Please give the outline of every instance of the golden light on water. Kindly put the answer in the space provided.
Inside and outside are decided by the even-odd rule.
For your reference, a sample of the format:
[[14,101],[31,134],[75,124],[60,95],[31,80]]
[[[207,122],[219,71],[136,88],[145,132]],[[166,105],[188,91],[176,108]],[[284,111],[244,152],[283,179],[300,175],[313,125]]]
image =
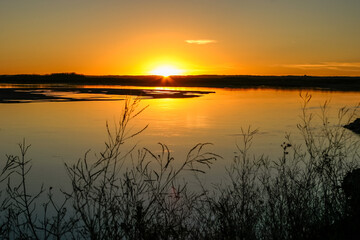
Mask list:
[[184,72],[184,70],[178,69],[174,67],[166,65],[164,65],[156,68],[149,72],[151,73],[149,74],[162,76],[164,77],[168,77],[172,75],[182,75]]

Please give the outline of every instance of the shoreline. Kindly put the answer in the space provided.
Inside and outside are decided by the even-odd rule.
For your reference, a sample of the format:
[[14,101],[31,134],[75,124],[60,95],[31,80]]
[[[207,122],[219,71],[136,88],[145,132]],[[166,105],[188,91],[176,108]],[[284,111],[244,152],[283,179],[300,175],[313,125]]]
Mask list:
[[[288,90],[305,90],[328,91],[355,92],[360,92],[360,77],[322,77],[300,76],[232,76],[210,75],[186,76],[171,76],[167,78],[159,76],[89,76],[70,73],[60,73],[62,74],[40,75],[0,75],[0,103],[55,102],[84,101],[100,101],[123,100],[125,95],[138,96],[145,98],[187,98],[200,97],[205,94],[213,93],[215,91],[174,90],[145,89],[147,87],[185,87],[244,89],[265,89]],[[117,86],[126,88],[113,88]]]
[[0,75],[0,84],[60,84],[83,85],[107,85],[151,87],[157,86],[180,87],[198,87],[221,88],[262,88],[285,89],[302,89],[332,91],[360,91],[360,77],[345,77],[335,76],[331,77],[299,76],[251,76],[245,75],[241,76],[227,75],[204,75],[182,76],[171,76],[167,78],[160,76],[90,76],[71,73],[59,73],[61,74],[39,75]]
[[65,87],[56,87],[52,88],[48,87],[42,88],[0,88],[0,103],[19,103],[42,102],[60,102],[83,101],[109,101],[124,100],[128,96],[138,96],[142,98],[150,98],[154,99],[165,98],[190,98],[199,97],[206,94],[215,93],[211,91],[198,91],[178,90],[134,89],[128,88],[124,89],[104,88],[87,88]]

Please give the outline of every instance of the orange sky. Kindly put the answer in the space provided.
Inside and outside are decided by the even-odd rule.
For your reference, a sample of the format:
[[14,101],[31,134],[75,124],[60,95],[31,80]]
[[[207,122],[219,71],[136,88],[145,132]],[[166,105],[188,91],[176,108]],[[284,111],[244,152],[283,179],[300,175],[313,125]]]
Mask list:
[[238,74],[275,75],[335,75],[360,76],[360,0],[306,0],[300,1],[278,0],[185,0],[181,1],[159,0],[136,0],[132,1],[120,0],[68,0],[56,1],[34,0],[5,0],[0,2],[0,74],[5,74],[71,72],[96,75],[116,74],[123,75],[138,75],[149,74],[155,69],[163,65],[182,70],[182,74]]

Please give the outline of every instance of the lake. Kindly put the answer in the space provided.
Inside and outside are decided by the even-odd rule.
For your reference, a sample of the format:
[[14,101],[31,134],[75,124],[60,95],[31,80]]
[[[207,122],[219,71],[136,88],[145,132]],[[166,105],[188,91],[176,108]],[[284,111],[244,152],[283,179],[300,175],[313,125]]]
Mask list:
[[[300,122],[301,106],[300,90],[250,89],[193,88],[145,88],[149,91],[189,91],[194,93],[205,92],[194,97],[164,97],[158,98],[150,96],[142,98],[139,108],[149,107],[134,120],[131,125],[134,131],[148,125],[147,129],[139,136],[135,137],[125,148],[130,149],[131,144],[137,144],[138,148],[147,147],[157,154],[160,150],[158,142],[166,144],[177,161],[181,161],[195,144],[208,142],[214,144],[207,149],[223,157],[212,168],[206,177],[208,182],[216,182],[223,177],[225,168],[231,161],[236,153],[236,143],[241,136],[241,128],[246,129],[250,126],[259,131],[253,142],[253,153],[259,155],[264,154],[274,158],[280,157],[283,151],[281,145],[285,140],[285,134],[290,133],[293,139],[300,142],[301,138],[296,126]],[[35,186],[43,182],[47,185],[59,187],[67,184],[67,179],[64,163],[74,163],[91,148],[90,157],[102,150],[106,139],[106,121],[111,127],[120,118],[124,100],[113,101],[68,101],[52,102],[44,101],[25,103],[0,104],[0,156],[3,161],[6,154],[19,154],[17,145],[25,138],[27,143],[31,145],[28,156],[32,161],[33,166],[31,180]],[[320,106],[326,101],[330,101],[329,115],[336,118],[337,110],[345,106],[353,108],[360,100],[359,92],[303,91],[313,95],[308,109],[316,114],[321,114]],[[113,87],[116,88],[140,89],[136,87]],[[117,95],[115,99],[123,99],[127,96]],[[80,93],[87,97],[93,97],[88,93]]]

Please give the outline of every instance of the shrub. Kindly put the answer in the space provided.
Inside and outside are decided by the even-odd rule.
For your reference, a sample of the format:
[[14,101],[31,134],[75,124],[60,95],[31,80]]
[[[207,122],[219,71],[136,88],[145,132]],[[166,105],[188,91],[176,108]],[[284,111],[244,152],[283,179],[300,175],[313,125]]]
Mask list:
[[[327,101],[321,108],[321,126],[313,124],[314,115],[307,110],[311,96],[304,95],[301,122],[297,127],[303,137],[303,144],[295,143],[288,134],[281,146],[283,155],[276,159],[271,159],[265,155],[255,156],[250,154],[252,140],[258,131],[250,128],[241,131],[241,138],[236,145],[237,153],[228,167],[226,180],[212,188],[205,186],[200,177],[220,156],[205,150],[210,143],[203,143],[195,145],[183,160],[175,160],[167,146],[159,142],[160,155],[147,148],[130,147],[126,148],[124,144],[144,131],[147,126],[137,131],[128,131],[132,119],[140,114],[145,108],[138,110],[138,100],[127,100],[119,121],[113,129],[106,125],[108,136],[104,150],[95,157],[90,157],[88,152],[73,165],[66,164],[66,168],[72,187],[70,192],[61,191],[55,194],[62,195],[62,200],[54,197],[54,191],[51,187],[46,191],[42,185],[36,193],[29,193],[27,182],[32,163],[25,157],[30,146],[24,141],[20,146],[20,156],[7,156],[0,177],[1,190],[0,195],[0,237],[6,239],[209,239],[291,239],[340,238],[345,230],[343,223],[349,224],[355,215],[353,206],[357,205],[358,195],[350,192],[357,189],[353,183],[359,163],[359,139],[353,139],[353,134],[341,127],[356,117],[356,112],[345,108],[339,110],[337,123],[331,123],[327,113],[328,105]],[[182,180],[185,172],[192,172],[194,177],[198,180],[200,191],[194,191],[188,187],[186,180]],[[40,198],[46,198],[45,204],[40,204]]]

